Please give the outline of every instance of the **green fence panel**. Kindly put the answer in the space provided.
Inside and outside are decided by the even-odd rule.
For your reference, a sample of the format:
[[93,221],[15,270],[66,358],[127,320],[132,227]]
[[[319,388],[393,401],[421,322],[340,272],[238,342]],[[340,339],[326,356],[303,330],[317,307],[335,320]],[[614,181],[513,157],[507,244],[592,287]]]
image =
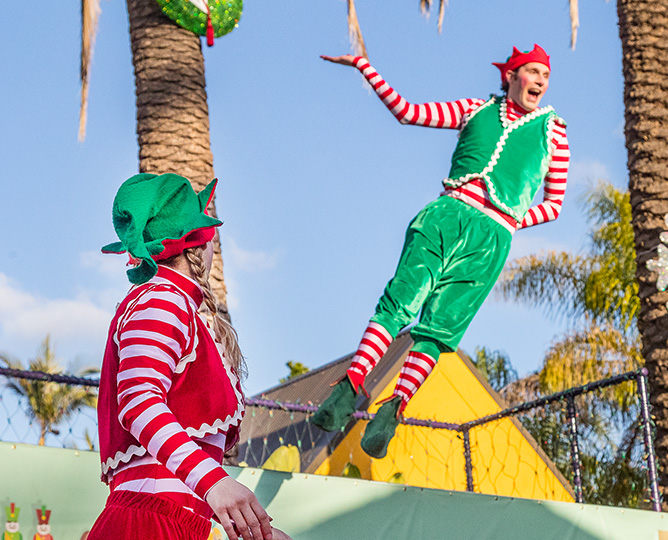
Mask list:
[[[260,501],[274,519],[274,525],[286,531],[296,540],[336,540],[340,539],[393,540],[419,539],[496,540],[655,540],[668,537],[668,520],[662,513],[598,506],[508,498],[477,494],[426,489],[352,479],[229,467],[230,474],[255,491]],[[99,480],[99,457],[97,453],[0,442],[0,504],[7,506],[13,501],[20,509],[20,531],[26,540],[35,535],[37,522],[36,509],[45,504],[51,511],[51,534],[55,540],[79,540],[83,532],[88,530],[104,505],[108,490]]]

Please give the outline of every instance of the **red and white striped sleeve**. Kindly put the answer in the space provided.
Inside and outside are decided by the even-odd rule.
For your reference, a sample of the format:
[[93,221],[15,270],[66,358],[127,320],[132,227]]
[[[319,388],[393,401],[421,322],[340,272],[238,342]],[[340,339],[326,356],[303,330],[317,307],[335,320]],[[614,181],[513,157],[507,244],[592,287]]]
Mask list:
[[420,104],[410,104],[390,86],[363,57],[356,57],[353,61],[353,65],[360,71],[383,102],[400,123],[405,124],[439,128],[460,129],[464,115],[471,112],[485,102],[481,99],[464,99],[451,102],[431,102]]
[[517,229],[529,227],[557,219],[561,210],[567,184],[567,178],[570,156],[570,152],[566,132],[566,126],[556,121],[551,142],[553,146],[553,152],[548,172],[544,181],[544,193],[543,202],[529,209]]
[[119,333],[119,344],[118,401],[120,422],[142,445],[148,452],[203,499],[210,488],[227,475],[221,466],[194,442],[178,422],[166,402],[166,397],[171,385],[177,363],[190,344],[193,337],[190,322],[193,315],[189,312],[186,299],[179,294],[167,289],[157,288],[145,294],[124,321]]

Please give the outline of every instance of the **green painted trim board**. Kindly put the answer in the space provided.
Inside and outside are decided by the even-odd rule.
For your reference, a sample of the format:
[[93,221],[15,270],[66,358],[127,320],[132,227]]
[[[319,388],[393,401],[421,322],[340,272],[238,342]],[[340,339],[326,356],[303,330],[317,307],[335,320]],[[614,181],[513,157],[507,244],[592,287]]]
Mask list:
[[[659,531],[668,531],[668,517],[654,512],[588,505],[519,499],[469,493],[443,491],[352,479],[302,474],[291,474],[257,469],[228,467],[230,474],[255,491],[260,501],[274,519],[274,524],[298,540],[362,539],[367,540],[441,539],[477,540],[659,540]],[[0,442],[0,503],[5,506],[14,501],[21,509],[19,524],[23,538],[32,538],[37,522],[35,509],[44,504],[51,510],[51,533],[55,540],[78,540],[83,532],[89,528],[103,507],[109,489],[99,481],[99,457],[98,453]]]

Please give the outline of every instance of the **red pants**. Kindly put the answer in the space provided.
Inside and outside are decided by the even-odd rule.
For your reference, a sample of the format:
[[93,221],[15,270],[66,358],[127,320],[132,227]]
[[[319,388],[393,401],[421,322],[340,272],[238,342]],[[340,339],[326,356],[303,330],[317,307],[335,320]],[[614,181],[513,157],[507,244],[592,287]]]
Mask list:
[[109,496],[104,509],[96,521],[86,540],[207,540],[211,531],[212,526],[209,520],[181,507],[174,503],[150,494],[116,491]]

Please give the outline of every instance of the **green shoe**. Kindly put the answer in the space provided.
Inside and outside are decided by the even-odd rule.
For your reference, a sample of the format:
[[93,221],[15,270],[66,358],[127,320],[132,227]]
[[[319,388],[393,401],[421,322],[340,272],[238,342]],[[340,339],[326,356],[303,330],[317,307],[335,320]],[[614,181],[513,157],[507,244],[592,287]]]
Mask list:
[[402,402],[400,397],[396,396],[383,404],[374,417],[368,424],[361,442],[361,447],[369,456],[380,459],[386,456],[389,442],[393,437],[399,423],[398,416],[398,412]]
[[325,431],[332,431],[339,430],[346,426],[355,410],[357,395],[350,382],[347,376],[335,385],[330,395],[319,408],[312,418],[311,422]]

